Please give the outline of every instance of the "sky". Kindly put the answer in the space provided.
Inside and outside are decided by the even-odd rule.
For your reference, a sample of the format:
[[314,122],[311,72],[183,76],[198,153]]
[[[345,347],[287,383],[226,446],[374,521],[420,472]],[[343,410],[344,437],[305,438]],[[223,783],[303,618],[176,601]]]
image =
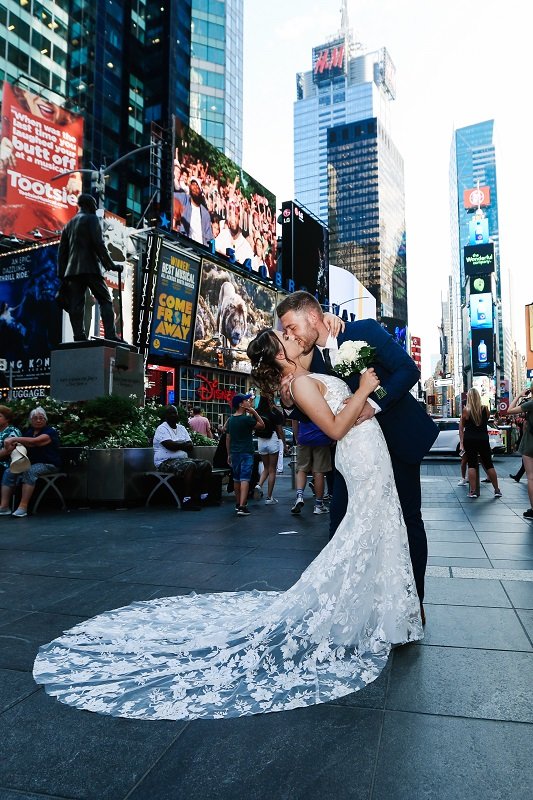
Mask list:
[[[441,295],[445,298],[450,267],[449,158],[454,129],[494,118],[496,131],[501,261],[509,267],[511,278],[513,336],[525,351],[524,305],[533,302],[533,269],[527,246],[527,189],[533,185],[533,165],[530,111],[531,84],[529,27],[523,19],[524,0],[486,0],[482,3],[460,0],[348,0],[350,26],[365,52],[386,47],[396,67],[397,95],[392,104],[392,137],[404,160],[406,211],[409,331],[422,339],[422,378],[429,378],[431,355],[439,350],[437,326],[441,316]],[[293,164],[293,106],[296,94],[296,72],[311,70],[312,48],[323,43],[339,29],[341,0],[244,0],[244,122],[243,167],[276,195],[278,204],[294,197]]]

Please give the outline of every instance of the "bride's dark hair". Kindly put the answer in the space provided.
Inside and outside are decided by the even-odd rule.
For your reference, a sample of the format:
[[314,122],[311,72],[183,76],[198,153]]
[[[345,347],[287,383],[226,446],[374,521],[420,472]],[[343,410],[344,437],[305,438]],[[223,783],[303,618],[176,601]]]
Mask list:
[[251,362],[252,367],[251,376],[257,384],[263,396],[272,403],[275,395],[279,390],[283,373],[282,366],[277,358],[280,348],[284,350],[286,359],[293,364],[292,360],[288,358],[283,344],[276,335],[272,328],[261,330],[249,343],[247,349],[247,354]]

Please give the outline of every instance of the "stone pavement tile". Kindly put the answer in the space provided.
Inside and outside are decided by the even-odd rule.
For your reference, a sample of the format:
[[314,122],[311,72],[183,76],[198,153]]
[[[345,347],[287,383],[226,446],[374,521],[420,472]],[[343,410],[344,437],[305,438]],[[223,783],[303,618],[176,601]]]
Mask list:
[[[161,587],[150,584],[125,583],[110,581],[102,581],[89,588],[73,596],[51,604],[45,609],[50,612],[75,614],[87,619],[106,611],[122,607],[136,601],[149,600],[159,596],[158,592]],[[171,586],[165,586],[167,596],[181,593]],[[183,591],[186,593],[191,592],[190,588]]]
[[117,576],[131,569],[135,562],[131,563],[127,561],[108,561],[103,558],[90,560],[77,556],[69,556],[61,561],[54,561],[46,565],[29,567],[18,570],[19,574],[37,576],[55,576],[63,578],[82,578],[86,580],[100,580]]
[[186,723],[165,721],[141,721],[115,718],[68,707],[49,697],[42,690],[0,715],[0,740],[2,744],[2,758],[0,762],[0,786],[10,789],[84,800],[118,800],[124,797],[153,765],[184,728]]
[[448,647],[404,647],[393,650],[393,662],[386,703],[386,709],[440,715],[526,722],[533,722],[533,653],[524,653]]
[[57,601],[74,595],[78,592],[94,585],[95,581],[47,576],[31,576],[15,574],[0,577],[0,604],[3,608],[25,611],[32,611],[42,609]]
[[479,542],[451,542],[435,541],[431,540],[429,543],[429,556],[434,557],[440,556],[447,557],[477,559],[484,559],[488,556]]
[[533,541],[528,544],[495,544],[487,543],[485,547],[487,554],[491,560],[497,559],[500,560],[533,560]]
[[428,565],[437,566],[444,566],[457,567],[457,566],[473,568],[491,568],[491,563],[487,558],[483,559],[477,559],[459,558],[440,556],[429,556],[428,561]]
[[460,531],[472,531],[472,527],[469,521],[465,519],[430,519],[425,519],[425,526],[427,530],[451,530],[459,532]]
[[14,791],[0,787],[0,800],[69,800],[69,798],[60,797],[56,795],[51,795],[47,794],[45,799],[42,794],[36,794],[25,792]]
[[471,526],[463,530],[454,530],[452,527],[435,529],[428,528],[427,523],[425,526],[428,542],[447,542],[470,543],[475,543],[479,544],[479,540],[475,532]]
[[127,800],[270,800],[281,798],[320,800],[331,798],[338,800],[368,800],[376,755],[382,712],[367,709],[345,708],[328,704],[290,711],[225,720],[193,722],[163,756],[157,765],[131,794]]
[[523,570],[533,570],[533,560],[529,560],[503,559],[491,559],[492,564],[495,569],[504,570],[512,569]]
[[216,574],[223,565],[183,561],[177,558],[173,562],[148,560],[143,564],[114,577],[114,581],[130,583],[160,584],[189,586],[192,588],[203,583]]
[[0,626],[20,618],[31,612],[27,611],[16,610],[6,609],[0,609]]
[[47,551],[43,552],[37,551],[5,550],[0,552],[0,560],[3,572],[12,573],[12,572],[19,573],[29,572],[30,573],[39,574],[38,570],[42,567],[58,561],[58,554],[53,552]]
[[453,520],[460,522],[469,522],[464,512],[459,508],[450,507],[446,508],[431,508],[424,508],[423,513],[424,520],[441,520],[445,522],[449,522]]
[[519,581],[502,581],[503,587],[509,596],[512,604],[517,608],[529,609],[533,609],[533,582]]
[[59,636],[64,631],[83,621],[83,617],[71,615],[54,614],[42,612],[35,612],[0,627],[0,668],[16,670],[32,670],[35,657],[40,645],[44,644]]
[[[520,609],[517,612],[520,619],[530,639],[533,640],[533,610]],[[530,677],[533,673],[533,669],[530,668]],[[533,694],[533,684],[530,688],[530,690]],[[533,683],[531,679],[529,684]]]
[[493,580],[458,579],[433,577],[427,576],[425,582],[425,603],[437,605],[504,607],[511,608],[511,603],[499,581]]
[[263,569],[256,564],[228,566],[219,568],[214,576],[204,581],[196,587],[202,592],[213,591],[265,590],[272,591],[285,591],[298,581],[302,573],[302,569],[293,569],[282,567],[278,564],[273,567]]
[[243,546],[238,546],[234,544],[219,545],[181,543],[178,545],[174,545],[165,555],[165,560],[181,560],[189,562],[213,563],[224,564],[231,564],[235,563],[256,550],[256,548]]
[[0,714],[4,711],[21,700],[38,690],[38,688],[29,672],[14,670],[8,670],[0,669]]
[[309,551],[286,551],[285,555],[281,558],[277,556],[271,557],[268,550],[266,551],[256,551],[248,556],[244,556],[239,562],[239,567],[246,568],[255,566],[257,571],[257,575],[260,576],[266,571],[275,570],[281,566],[285,569],[299,570],[301,574],[314,559],[314,554]]
[[425,628],[425,636],[420,646],[433,645],[501,650],[531,651],[532,648],[513,609],[464,606],[436,605],[431,607],[431,613],[428,617],[428,623]]
[[521,723],[492,721],[396,712],[386,712],[375,778],[372,800],[490,800],[530,800],[533,781],[533,762],[531,758],[533,739],[533,727]]
[[[515,525],[510,526],[494,526],[487,530],[476,529],[476,534],[482,544],[514,544],[519,545],[532,543],[533,539],[532,532],[525,527],[519,527]],[[497,527],[498,531],[493,529]]]

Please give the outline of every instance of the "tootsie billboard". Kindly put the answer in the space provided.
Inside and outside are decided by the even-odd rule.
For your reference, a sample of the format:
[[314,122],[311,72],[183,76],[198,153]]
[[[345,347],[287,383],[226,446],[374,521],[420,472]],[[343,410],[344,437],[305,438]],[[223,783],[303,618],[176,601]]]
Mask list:
[[0,229],[6,234],[30,235],[35,228],[50,232],[62,229],[68,220],[76,213],[78,196],[81,191],[81,174],[74,174],[53,181],[54,176],[77,169],[82,151],[83,131],[83,118],[56,105],[24,88],[3,82],[2,119],[0,145]]

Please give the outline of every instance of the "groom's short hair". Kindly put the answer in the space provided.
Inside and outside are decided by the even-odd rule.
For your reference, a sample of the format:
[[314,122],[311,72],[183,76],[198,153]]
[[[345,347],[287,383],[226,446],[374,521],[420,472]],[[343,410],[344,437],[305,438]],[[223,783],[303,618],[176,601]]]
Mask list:
[[280,319],[289,311],[300,312],[300,311],[313,310],[320,313],[322,316],[322,309],[316,298],[310,293],[303,291],[296,291],[285,298],[277,305],[277,314]]

